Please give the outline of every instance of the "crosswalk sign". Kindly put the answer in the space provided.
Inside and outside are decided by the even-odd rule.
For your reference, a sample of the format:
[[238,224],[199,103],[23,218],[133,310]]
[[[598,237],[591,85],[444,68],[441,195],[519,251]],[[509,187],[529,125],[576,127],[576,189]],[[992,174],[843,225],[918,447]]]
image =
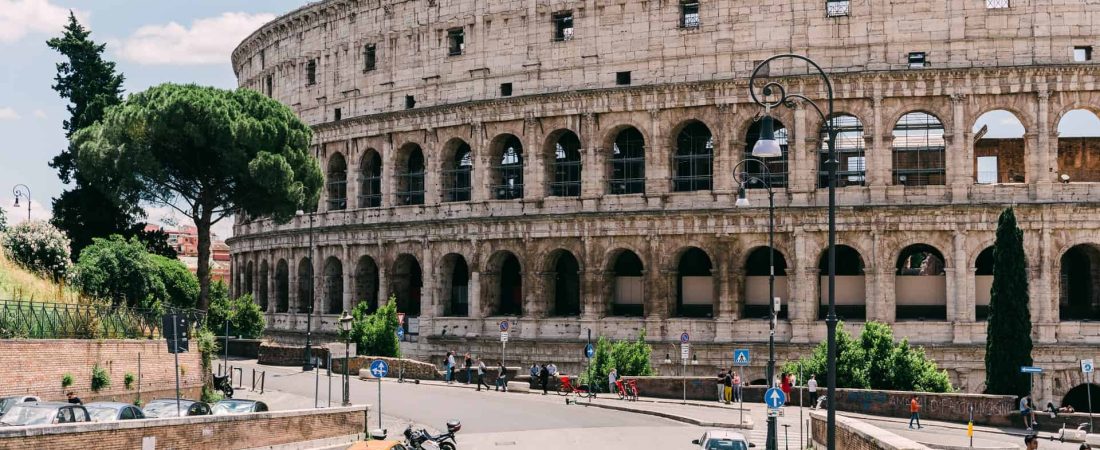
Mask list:
[[749,349],[736,349],[733,354],[734,364],[738,366],[748,366],[751,361],[751,355]]

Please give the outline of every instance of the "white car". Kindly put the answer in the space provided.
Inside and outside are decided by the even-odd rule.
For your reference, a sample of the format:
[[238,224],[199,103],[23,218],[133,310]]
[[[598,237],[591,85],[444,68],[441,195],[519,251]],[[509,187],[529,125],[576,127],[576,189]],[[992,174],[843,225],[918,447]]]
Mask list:
[[724,430],[711,430],[705,432],[701,438],[692,441],[692,444],[696,445],[703,450],[746,450],[756,445],[750,443],[742,433]]
[[0,416],[2,416],[10,409],[17,404],[28,402],[36,402],[41,401],[39,397],[28,395],[21,395],[17,396],[5,397],[0,398]]

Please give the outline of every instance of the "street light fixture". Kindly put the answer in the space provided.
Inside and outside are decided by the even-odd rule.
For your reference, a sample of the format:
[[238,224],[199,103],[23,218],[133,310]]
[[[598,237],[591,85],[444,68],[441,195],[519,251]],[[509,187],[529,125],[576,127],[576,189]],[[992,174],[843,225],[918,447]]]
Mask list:
[[345,355],[343,389],[343,406],[350,406],[350,400],[349,370],[350,362],[350,333],[353,319],[345,309],[339,320],[340,329],[343,331],[345,342]]
[[753,156],[759,158],[770,158],[782,156],[782,148],[775,138],[774,131],[774,121],[772,117],[768,115],[766,110],[765,116],[761,120],[761,124],[759,138],[754,145],[752,152]]
[[[307,309],[307,328],[306,341],[304,353],[304,362],[302,368],[303,371],[311,371],[314,369],[311,344],[311,327],[313,306],[315,302],[314,293],[314,275],[315,270],[313,256],[313,237],[314,211],[309,212],[308,250],[309,254],[308,258],[310,270],[309,289]],[[302,216],[306,214],[303,210],[299,210],[295,212],[297,216]]]
[[[835,308],[835,281],[836,267],[835,248],[836,226],[835,220],[836,202],[835,196],[837,173],[837,158],[835,146],[836,131],[833,123],[834,105],[833,90],[830,78],[817,63],[804,56],[793,54],[781,54],[767,58],[756,66],[750,78],[749,89],[751,97],[755,103],[764,107],[767,114],[772,107],[783,105],[791,108],[793,99],[802,100],[818,113],[826,129],[828,157],[826,162],[828,177],[828,303],[829,307],[826,318],[827,330],[827,402],[826,449],[836,450],[835,396],[836,380],[836,336],[837,318]],[[823,111],[817,104],[801,93],[787,94],[785,87],[777,82],[769,82],[761,86],[762,99],[757,96],[756,78],[763,68],[768,67],[770,62],[779,59],[792,59],[804,61],[814,69],[824,82],[828,103],[827,113]],[[768,441],[767,450],[776,450],[776,432],[773,419],[769,418]],[[778,99],[774,101],[767,100],[774,90],[778,92]],[[768,137],[762,135],[761,139]],[[766,124],[762,124],[762,130]]]
[[26,198],[27,210],[27,220],[30,221],[31,217],[31,195],[29,187],[23,184],[18,184],[13,187],[13,194],[15,198],[14,207],[16,208],[20,207],[20,198],[22,197]]

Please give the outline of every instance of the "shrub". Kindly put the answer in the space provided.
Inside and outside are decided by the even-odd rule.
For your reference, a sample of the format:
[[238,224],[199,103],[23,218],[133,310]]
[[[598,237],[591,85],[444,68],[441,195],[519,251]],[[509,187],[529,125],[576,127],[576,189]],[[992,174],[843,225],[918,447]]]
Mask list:
[[124,374],[124,385],[127,390],[133,389],[132,388],[133,382],[135,381],[135,377],[132,373],[128,372]]
[[587,370],[581,376],[581,384],[591,384],[593,388],[600,389],[606,385],[607,376],[613,368],[617,369],[617,373],[621,376],[648,376],[654,373],[651,364],[652,347],[645,340],[645,330],[642,330],[637,339],[632,341],[620,341],[612,342],[601,336],[595,346],[595,352]]
[[72,385],[74,381],[73,376],[69,373],[65,373],[62,377],[61,384],[62,388],[66,388]]
[[225,323],[228,318],[230,325],[230,333],[247,339],[253,339],[261,336],[265,327],[265,321],[259,305],[254,302],[251,294],[246,294],[236,299],[229,298],[228,288],[224,282],[218,281],[211,285],[210,298],[211,300],[206,323],[206,328],[216,335],[225,334]]
[[127,239],[116,234],[106,238],[94,238],[93,244],[82,250],[75,271],[74,282],[85,294],[93,297],[109,299],[115,304],[122,304],[133,307],[161,310],[163,306],[190,307],[194,305],[198,296],[198,281],[181,262],[149,253],[142,242],[134,237]]
[[369,309],[367,302],[360,302],[352,312],[353,321],[351,331],[351,340],[357,343],[357,354],[362,355],[390,357],[400,357],[400,348],[396,333],[398,324],[396,298],[392,295],[386,304],[372,313],[368,313]]
[[194,308],[199,295],[199,283],[197,278],[181,261],[150,253],[149,255],[156,269],[156,273],[164,287],[163,298],[166,298],[169,304],[177,308]]
[[97,364],[92,368],[91,381],[91,388],[93,392],[98,392],[103,389],[109,387],[111,383],[108,372]]
[[63,232],[46,222],[42,221],[28,221],[20,224],[6,231],[0,244],[3,248],[7,258],[29,271],[50,277],[55,281],[61,281],[66,275],[69,268],[69,241]]
[[7,226],[6,217],[4,210],[0,207],[0,233],[2,233],[6,231],[7,230]]

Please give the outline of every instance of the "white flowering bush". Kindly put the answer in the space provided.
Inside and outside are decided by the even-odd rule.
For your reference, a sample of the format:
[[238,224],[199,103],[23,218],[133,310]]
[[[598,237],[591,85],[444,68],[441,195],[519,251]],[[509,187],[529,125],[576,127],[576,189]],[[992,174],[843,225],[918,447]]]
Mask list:
[[70,263],[69,241],[64,232],[44,221],[29,221],[9,228],[3,235],[0,243],[7,258],[25,269],[50,277],[55,281],[59,281],[65,277],[68,271]]

